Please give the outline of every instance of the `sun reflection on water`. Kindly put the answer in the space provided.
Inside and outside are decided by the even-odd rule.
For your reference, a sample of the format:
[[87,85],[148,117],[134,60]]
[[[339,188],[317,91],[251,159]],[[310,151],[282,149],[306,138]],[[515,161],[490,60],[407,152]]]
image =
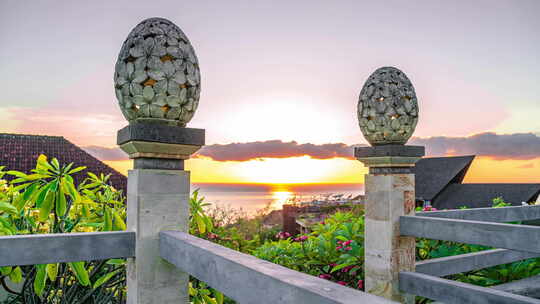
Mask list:
[[290,199],[293,197],[293,193],[289,191],[273,191],[272,194],[272,200],[273,198],[272,204],[272,208],[275,209],[281,209],[284,204]]

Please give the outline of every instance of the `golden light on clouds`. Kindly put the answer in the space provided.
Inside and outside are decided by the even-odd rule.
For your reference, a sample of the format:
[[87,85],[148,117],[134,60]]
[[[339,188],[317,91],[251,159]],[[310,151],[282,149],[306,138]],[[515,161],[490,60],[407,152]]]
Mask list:
[[[324,160],[312,159],[305,156],[280,159],[267,158],[260,160],[254,160],[242,162],[220,162],[205,158],[192,159],[186,162],[186,170],[191,171],[191,182],[196,183],[238,183],[247,184],[252,183],[269,184],[350,183],[363,183],[367,169],[358,161],[337,158]],[[499,160],[488,157],[476,157],[465,179],[465,183],[540,183],[540,158],[529,160]],[[106,161],[107,164],[124,174],[132,167],[132,161]],[[285,196],[289,189],[274,189],[277,196]]]

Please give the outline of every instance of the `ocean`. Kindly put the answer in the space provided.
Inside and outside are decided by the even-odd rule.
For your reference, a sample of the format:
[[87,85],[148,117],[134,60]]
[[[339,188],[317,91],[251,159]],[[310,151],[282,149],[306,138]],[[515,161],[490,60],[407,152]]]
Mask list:
[[205,201],[218,206],[241,209],[249,214],[254,214],[258,210],[262,209],[268,206],[272,209],[281,209],[283,204],[291,200],[306,201],[331,195],[342,194],[345,196],[356,196],[364,193],[363,184],[283,184],[279,185],[269,184],[201,184],[192,184],[192,191],[199,188],[199,194],[205,197]]

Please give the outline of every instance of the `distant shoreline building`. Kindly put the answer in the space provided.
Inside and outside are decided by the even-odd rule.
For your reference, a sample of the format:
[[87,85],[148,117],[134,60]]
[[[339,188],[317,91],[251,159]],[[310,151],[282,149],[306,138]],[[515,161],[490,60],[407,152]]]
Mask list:
[[[111,175],[109,181],[117,190],[123,190],[126,194],[127,186],[127,177],[102,162],[61,136],[48,136],[0,133],[0,166],[5,166],[7,170],[15,170],[28,173],[35,168],[37,158],[40,154],[44,154],[50,159],[54,157],[58,159],[61,164],[74,163],[75,166],[86,166],[87,169],[75,174],[74,177],[77,182],[82,182],[87,176],[86,172],[109,174]],[[9,175],[4,177],[9,179]]]

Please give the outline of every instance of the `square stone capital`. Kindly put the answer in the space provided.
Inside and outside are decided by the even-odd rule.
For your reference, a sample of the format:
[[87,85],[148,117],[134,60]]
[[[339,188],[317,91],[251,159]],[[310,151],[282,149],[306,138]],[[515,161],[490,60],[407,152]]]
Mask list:
[[118,131],[117,136],[117,144],[121,145],[127,142],[134,141],[139,141],[154,142],[170,144],[176,144],[200,146],[205,146],[205,130],[203,129],[187,128],[183,127],[158,124],[142,123],[133,123]]
[[395,145],[382,145],[378,146],[355,147],[354,152],[356,158],[385,157],[423,157],[425,154],[425,146]]
[[364,166],[371,168],[375,168],[390,167],[394,168],[407,167],[413,167],[416,162],[421,159],[418,157],[392,157],[389,156],[385,157],[376,157],[358,158],[358,160],[364,164]]
[[[128,154],[131,159],[144,159],[151,160],[154,164],[160,159],[167,159],[182,160],[187,159],[204,145],[205,141],[205,131],[202,129],[197,129],[157,124],[143,123],[133,123],[118,131],[117,142],[121,149]],[[171,163],[162,168],[169,167],[172,169],[179,169],[179,166],[171,166]]]
[[140,141],[131,141],[120,145],[121,149],[128,154],[131,159],[142,158],[165,159],[189,159],[190,156],[201,148],[201,146],[192,145],[174,144]]
[[423,156],[425,155],[425,146],[388,145],[383,146],[363,147],[355,147],[355,157],[367,167],[374,168],[402,168],[413,167],[416,162]]

